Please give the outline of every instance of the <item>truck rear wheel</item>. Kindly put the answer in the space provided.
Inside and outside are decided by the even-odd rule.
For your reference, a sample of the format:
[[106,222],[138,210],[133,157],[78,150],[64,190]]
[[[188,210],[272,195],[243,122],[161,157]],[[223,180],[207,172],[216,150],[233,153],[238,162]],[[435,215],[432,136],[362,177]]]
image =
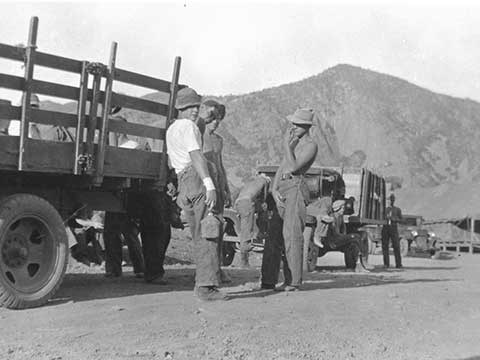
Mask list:
[[0,305],[10,308],[19,309],[39,306],[47,302],[54,294],[62,282],[66,269],[68,257],[68,243],[66,231],[62,219],[54,207],[47,201],[37,196],[28,194],[16,194],[3,199],[0,203]]
[[304,244],[303,257],[304,261],[303,265],[304,271],[313,272],[316,268],[318,256],[319,248],[313,242],[313,236],[314,228],[310,226],[306,226],[304,232]]

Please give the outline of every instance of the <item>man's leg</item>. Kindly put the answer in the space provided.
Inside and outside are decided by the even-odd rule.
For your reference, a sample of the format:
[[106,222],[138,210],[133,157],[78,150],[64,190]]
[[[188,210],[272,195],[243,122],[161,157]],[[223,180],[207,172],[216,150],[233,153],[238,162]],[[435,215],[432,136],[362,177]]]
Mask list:
[[392,244],[394,252],[395,260],[395,264],[397,268],[401,268],[402,267],[402,263],[400,250],[399,237],[398,233],[398,229],[395,225],[395,227],[392,227],[390,232],[390,236],[392,240]]
[[221,292],[217,290],[219,284],[218,277],[219,264],[218,251],[218,238],[213,241],[201,237],[201,222],[208,214],[203,184],[195,170],[191,167],[179,176],[179,187],[178,204],[184,209],[190,229],[194,246],[194,255],[196,266],[195,287],[195,291],[198,297],[203,300],[225,300],[226,296]]
[[122,275],[122,269],[121,265],[122,261],[122,244],[120,236],[121,220],[121,214],[109,212],[105,213],[104,233],[103,233],[105,248],[105,268],[106,276],[112,276],[116,277]]
[[385,267],[389,267],[389,231],[387,227],[388,226],[383,226],[382,231],[382,244],[383,262]]
[[125,221],[122,232],[129,251],[129,256],[132,263],[134,274],[140,274],[145,272],[145,268],[143,256],[142,251],[142,247],[138,236],[138,232],[135,224],[125,215]]
[[165,272],[163,266],[165,252],[170,240],[170,235],[169,226],[164,217],[163,208],[164,204],[160,192],[153,191],[146,194],[143,202],[144,208],[142,219],[142,229],[141,231],[143,247],[143,252],[145,264],[145,281],[151,282],[162,277]]
[[241,262],[240,266],[243,268],[249,268],[249,252],[251,248],[251,242],[253,238],[254,234],[255,205],[253,201],[249,199],[244,199],[237,201],[236,206],[236,210],[238,211],[240,218],[240,250]]
[[268,235],[265,242],[262,259],[261,274],[261,286],[264,288],[274,289],[278,280],[280,265],[284,251],[284,242],[282,232],[283,222],[279,214],[275,210],[272,217],[269,221],[268,231]]
[[287,262],[286,266],[291,271],[291,281],[290,283],[286,281],[286,284],[296,287],[300,286],[302,282],[303,262],[303,232],[305,227],[306,209],[305,203],[299,187],[294,187],[285,192],[285,212],[283,222],[283,237],[285,241],[285,255]]

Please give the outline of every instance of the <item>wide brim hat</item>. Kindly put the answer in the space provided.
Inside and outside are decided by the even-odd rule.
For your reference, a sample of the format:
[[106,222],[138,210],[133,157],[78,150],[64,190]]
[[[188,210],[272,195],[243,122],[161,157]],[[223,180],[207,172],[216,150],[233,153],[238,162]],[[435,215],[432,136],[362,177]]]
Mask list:
[[301,125],[307,125],[311,126],[313,125],[313,121],[314,113],[312,109],[302,108],[304,109],[297,109],[292,115],[288,115],[287,118],[291,123]]
[[187,87],[178,91],[176,100],[175,107],[177,110],[181,110],[185,109],[189,107],[198,106],[200,106],[202,98],[197,93],[194,89]]

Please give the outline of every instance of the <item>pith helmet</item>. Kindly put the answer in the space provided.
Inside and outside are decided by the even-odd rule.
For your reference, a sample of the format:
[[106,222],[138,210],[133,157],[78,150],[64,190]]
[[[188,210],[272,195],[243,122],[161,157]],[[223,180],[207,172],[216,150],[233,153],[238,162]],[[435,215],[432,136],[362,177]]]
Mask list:
[[313,126],[313,119],[314,113],[312,109],[302,108],[304,109],[297,109],[293,115],[291,115],[287,116],[287,119],[294,124],[305,125]]
[[197,93],[194,89],[187,87],[178,91],[177,96],[175,107],[177,110],[181,110],[194,106],[200,106],[201,102],[201,96],[197,94]]
[[[35,94],[31,94],[30,99],[30,106],[38,108],[40,106],[40,102],[38,96]],[[22,95],[22,102],[23,104],[24,95]]]

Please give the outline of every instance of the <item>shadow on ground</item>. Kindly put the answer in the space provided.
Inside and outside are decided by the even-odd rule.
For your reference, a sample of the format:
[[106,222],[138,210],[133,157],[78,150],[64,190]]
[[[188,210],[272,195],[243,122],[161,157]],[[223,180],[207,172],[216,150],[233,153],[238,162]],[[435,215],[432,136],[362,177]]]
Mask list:
[[[138,295],[185,291],[193,291],[195,272],[193,267],[179,266],[179,268],[167,268],[165,277],[168,285],[148,284],[141,279],[135,278],[132,272],[125,272],[121,278],[105,278],[103,273],[87,274],[67,274],[61,287],[54,299],[50,300],[50,306],[71,301],[77,302],[101,299],[116,298]],[[390,269],[386,270],[377,266],[373,271],[357,273],[347,270],[342,266],[324,266],[317,267],[317,271],[305,275],[302,291],[307,291],[337,288],[352,288],[398,284],[442,282],[454,280],[446,278],[430,278],[406,279],[402,277],[402,273],[409,270],[453,270],[453,267],[407,267],[403,269]],[[226,285],[225,289],[233,299],[270,296],[279,292],[258,290],[259,268],[244,270],[233,268],[226,268],[227,273],[231,276],[232,282]]]

